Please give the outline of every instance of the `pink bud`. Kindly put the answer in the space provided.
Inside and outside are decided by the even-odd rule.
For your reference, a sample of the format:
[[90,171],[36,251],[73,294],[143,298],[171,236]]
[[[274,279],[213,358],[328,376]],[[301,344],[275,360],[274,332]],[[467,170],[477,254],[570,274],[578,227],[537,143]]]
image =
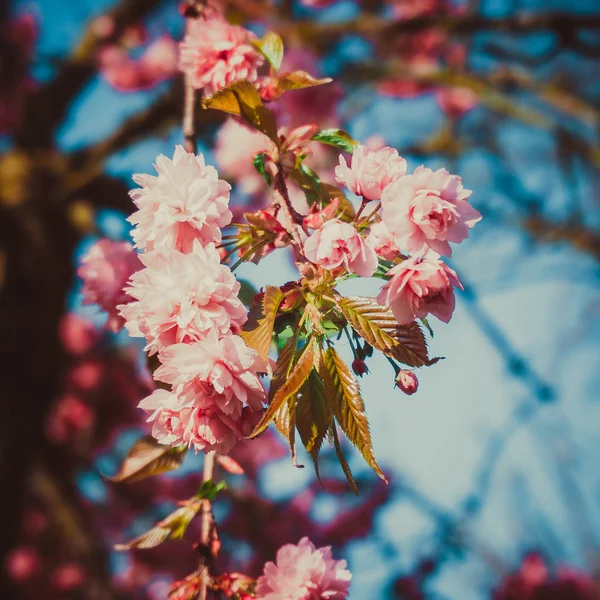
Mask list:
[[61,320],[59,326],[59,334],[62,342],[65,348],[69,353],[77,355],[87,354],[100,337],[100,333],[91,322],[74,313],[67,313]]
[[[352,363],[352,369],[355,374],[361,377],[365,374],[369,372],[369,370],[364,360],[359,359],[355,359]],[[416,392],[416,387],[415,390]]]
[[38,569],[40,564],[39,557],[35,549],[27,546],[23,546],[13,550],[6,558],[6,569],[10,577],[16,581],[23,581],[29,579]]
[[228,456],[224,455],[217,455],[217,461],[228,473],[240,475],[244,473],[243,469],[239,463],[232,458]]
[[80,565],[74,563],[70,563],[61,566],[54,570],[52,574],[52,585],[57,589],[63,591],[69,591],[81,587],[87,578],[86,574]]
[[414,394],[417,391],[419,383],[416,375],[413,371],[405,370],[400,370],[396,378],[396,386],[404,392],[405,394],[410,395]]

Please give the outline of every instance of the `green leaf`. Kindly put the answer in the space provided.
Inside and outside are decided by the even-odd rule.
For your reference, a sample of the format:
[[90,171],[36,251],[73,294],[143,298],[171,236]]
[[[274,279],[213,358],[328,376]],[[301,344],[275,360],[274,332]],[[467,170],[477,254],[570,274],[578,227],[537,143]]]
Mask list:
[[187,451],[185,446],[170,447],[160,444],[151,436],[145,436],[136,442],[127,454],[119,472],[116,476],[107,478],[112,482],[129,483],[177,469],[181,464]]
[[330,430],[333,441],[334,446],[338,459],[349,484],[353,492],[358,496],[359,494],[358,488],[353,476],[351,470],[347,461],[345,457],[342,452],[338,436],[337,429],[334,425]]
[[251,438],[257,436],[265,430],[283,403],[291,396],[295,396],[298,392],[308,377],[314,365],[315,358],[314,343],[310,338],[300,357],[291,371],[288,377],[274,395],[261,420],[250,435]]
[[299,70],[284,75],[279,79],[278,86],[279,91],[283,92],[288,91],[307,88],[325,84],[332,82],[332,78],[315,78],[306,72]]
[[249,318],[240,334],[248,346],[252,348],[265,360],[267,360],[272,341],[273,329],[279,306],[283,298],[283,294],[278,287],[268,286],[265,289],[261,313],[262,318],[258,317],[257,319]]
[[343,431],[348,438],[357,448],[379,477],[387,481],[377,462],[373,453],[371,438],[363,401],[358,383],[348,367],[332,346],[323,353],[321,364],[321,372],[327,397],[334,414]]
[[196,496],[197,499],[207,499],[212,501],[220,491],[224,490],[228,487],[225,481],[221,481],[217,483],[211,480],[208,480],[203,482]]
[[149,549],[157,546],[169,538],[174,539],[181,539],[183,536],[191,520],[195,517],[202,507],[203,501],[195,498],[186,501],[184,505],[169,515],[154,527],[127,543],[114,545],[114,548],[119,551],[128,550],[135,548],[140,549]]
[[265,167],[266,153],[260,152],[254,156],[253,160],[253,164],[258,173],[262,175],[267,184],[270,185],[271,183],[271,179],[270,175],[266,172]]
[[254,285],[247,280],[239,278],[237,279],[240,284],[240,290],[238,296],[241,302],[247,306],[253,302],[254,298],[258,292]]
[[281,65],[284,53],[283,41],[279,35],[273,32],[269,32],[261,39],[252,41],[252,45],[264,56],[275,71],[278,71]]
[[372,298],[353,296],[338,299],[338,304],[343,314],[357,333],[374,347],[402,363],[413,367],[427,366],[437,361],[429,359],[426,343],[423,333],[419,326],[414,322],[409,325],[399,325],[396,320],[391,310],[380,305]]
[[358,143],[356,140],[352,139],[350,135],[345,131],[340,129],[326,129],[328,130],[323,130],[314,135],[312,139],[322,143],[334,146],[346,152],[352,153],[355,147]]
[[327,407],[324,384],[317,370],[313,369],[301,390],[300,397],[296,405],[296,425],[303,444],[306,450],[312,458],[317,476],[320,480],[318,465],[318,454],[329,429],[330,429],[332,419]]
[[239,80],[217,92],[212,96],[202,100],[202,106],[206,109],[210,108],[236,115],[241,115],[249,124],[269,137],[275,144],[279,145],[276,123],[272,113],[263,105],[260,96],[254,84],[247,80]]

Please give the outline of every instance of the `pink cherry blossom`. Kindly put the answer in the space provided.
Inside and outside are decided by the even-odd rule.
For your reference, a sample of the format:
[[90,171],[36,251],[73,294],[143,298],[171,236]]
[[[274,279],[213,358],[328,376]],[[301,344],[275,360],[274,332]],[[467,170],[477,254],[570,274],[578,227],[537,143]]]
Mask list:
[[226,182],[220,179],[214,166],[206,165],[202,154],[196,155],[186,152],[182,146],[177,146],[172,160],[162,155],[158,156],[155,167],[158,175],[137,174],[133,176],[134,181],[141,187],[130,192],[131,197],[139,210],[133,213],[128,219],[136,227],[132,235],[137,247],[148,250],[156,248],[175,249],[186,253],[191,251],[194,240],[200,240],[204,244],[221,241],[221,229],[231,223],[232,215],[228,206],[231,186]]
[[218,396],[214,396],[214,401],[225,414],[234,414],[239,412],[239,402],[247,404],[254,410],[260,410],[265,399],[265,391],[257,375],[258,371],[265,372],[267,367],[255,351],[247,346],[241,337],[234,335],[228,335],[219,339],[214,329],[203,340],[191,343],[174,344],[161,351],[160,356],[161,365],[154,373],[155,379],[177,386],[192,383],[199,385],[205,383],[210,385]]
[[342,154],[339,158],[339,164],[335,170],[336,180],[347,187],[352,192],[369,200],[378,200],[387,186],[396,181],[406,174],[407,165],[405,159],[399,156],[396,150],[389,147],[385,147],[378,150],[370,150],[367,146],[360,145],[355,148],[353,153],[350,166],[348,166]]
[[128,294],[135,300],[119,308],[131,336],[147,338],[147,348],[151,354],[171,344],[201,339],[211,332],[224,335],[232,331],[238,332],[247,318],[246,309],[237,296],[240,286],[230,269],[220,263],[220,256],[212,243],[204,248],[196,240],[192,252],[187,254],[174,250],[167,254],[156,250],[139,256],[145,267],[131,278],[131,286],[127,288]]
[[459,87],[450,88],[444,87],[436,92],[436,99],[440,108],[449,118],[456,119],[461,117],[477,105],[478,99],[477,94],[469,88]]
[[239,26],[232,25],[220,17],[205,19],[194,19],[190,21],[188,31],[181,45],[180,68],[187,76],[196,89],[204,88],[205,95],[210,95],[237,80],[246,79],[253,81],[257,79],[257,69],[265,60],[250,42],[256,37],[251,32]]
[[344,265],[348,271],[366,277],[371,276],[377,267],[377,256],[373,248],[367,244],[352,224],[345,223],[338,219],[333,219],[324,223],[322,227],[314,232],[304,243],[304,254],[313,263],[321,266],[325,269],[331,270]]
[[122,92],[131,92],[150,89],[173,76],[177,72],[178,56],[177,43],[170,37],[166,35],[159,38],[149,45],[144,54],[137,60],[131,59],[122,47],[115,45],[108,45],[101,49],[98,55],[98,64],[100,73],[112,88]]
[[330,547],[316,548],[307,537],[303,537],[297,545],[287,544],[280,548],[277,553],[276,563],[270,562],[266,563],[263,575],[257,580],[256,597],[265,600],[340,600],[346,598],[349,592],[351,573],[346,569],[347,564],[345,560],[333,560]]
[[234,178],[242,190],[248,194],[253,194],[266,187],[263,177],[257,172],[253,165],[253,158],[257,153],[270,151],[274,150],[274,145],[264,134],[252,129],[235,119],[230,118],[220,128],[216,138],[215,153],[215,158],[220,169],[228,177]]
[[368,245],[372,247],[378,255],[387,260],[394,260],[398,255],[400,251],[398,247],[396,246],[394,237],[389,231],[383,221],[381,221],[371,226],[369,234],[366,240]]
[[395,242],[397,246],[409,252],[425,254],[429,248],[440,254],[450,256],[452,252],[449,242],[458,243],[468,237],[468,231],[482,218],[479,212],[471,206],[467,200],[472,192],[464,188],[460,177],[449,173],[443,168],[435,171],[422,166],[417,168],[413,174],[403,177],[386,188],[382,196],[382,217],[388,229],[395,237]]
[[453,287],[463,288],[455,272],[438,259],[413,257],[393,267],[388,273],[391,278],[382,288],[377,298],[379,304],[390,307],[399,324],[404,325],[409,324],[417,318],[423,318],[431,313],[442,321],[447,323],[450,319],[454,310],[455,302]]
[[84,304],[97,304],[100,308],[108,313],[106,328],[114,332],[119,331],[123,326],[123,321],[117,310],[117,305],[128,303],[131,299],[124,290],[125,286],[132,275],[143,267],[132,245],[128,242],[119,242],[103,239],[93,245],[84,257],[78,270],[78,274],[83,280],[83,288]]

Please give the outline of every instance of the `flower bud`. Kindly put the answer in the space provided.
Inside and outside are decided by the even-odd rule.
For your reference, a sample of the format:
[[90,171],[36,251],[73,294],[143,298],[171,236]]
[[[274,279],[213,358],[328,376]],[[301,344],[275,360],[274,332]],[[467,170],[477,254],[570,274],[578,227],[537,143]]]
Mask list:
[[361,377],[365,374],[370,372],[364,360],[356,358],[352,363],[351,367],[354,373]]
[[414,394],[417,391],[419,383],[416,375],[413,371],[405,370],[400,370],[396,378],[396,386],[404,392],[405,394],[410,395]]

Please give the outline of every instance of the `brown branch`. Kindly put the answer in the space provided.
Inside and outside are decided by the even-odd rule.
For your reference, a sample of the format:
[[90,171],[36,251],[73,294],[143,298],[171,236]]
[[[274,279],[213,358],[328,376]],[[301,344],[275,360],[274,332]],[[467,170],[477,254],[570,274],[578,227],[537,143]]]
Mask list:
[[292,204],[287,188],[282,170],[279,168],[273,179],[274,199],[274,203],[279,205],[286,216],[290,224],[288,231],[297,250],[301,250],[302,242],[299,230],[298,224],[302,222],[302,217],[295,209]]
[[[212,505],[210,500],[206,499],[202,503],[201,524],[201,535],[200,542],[202,549],[199,568],[200,578],[200,588],[197,596],[198,600],[206,600],[208,591],[208,586],[210,578],[210,562],[208,557],[212,556],[211,539],[211,535],[214,517],[212,511]],[[205,455],[203,470],[203,481],[208,481],[212,480],[214,476],[215,455],[214,451]]]

